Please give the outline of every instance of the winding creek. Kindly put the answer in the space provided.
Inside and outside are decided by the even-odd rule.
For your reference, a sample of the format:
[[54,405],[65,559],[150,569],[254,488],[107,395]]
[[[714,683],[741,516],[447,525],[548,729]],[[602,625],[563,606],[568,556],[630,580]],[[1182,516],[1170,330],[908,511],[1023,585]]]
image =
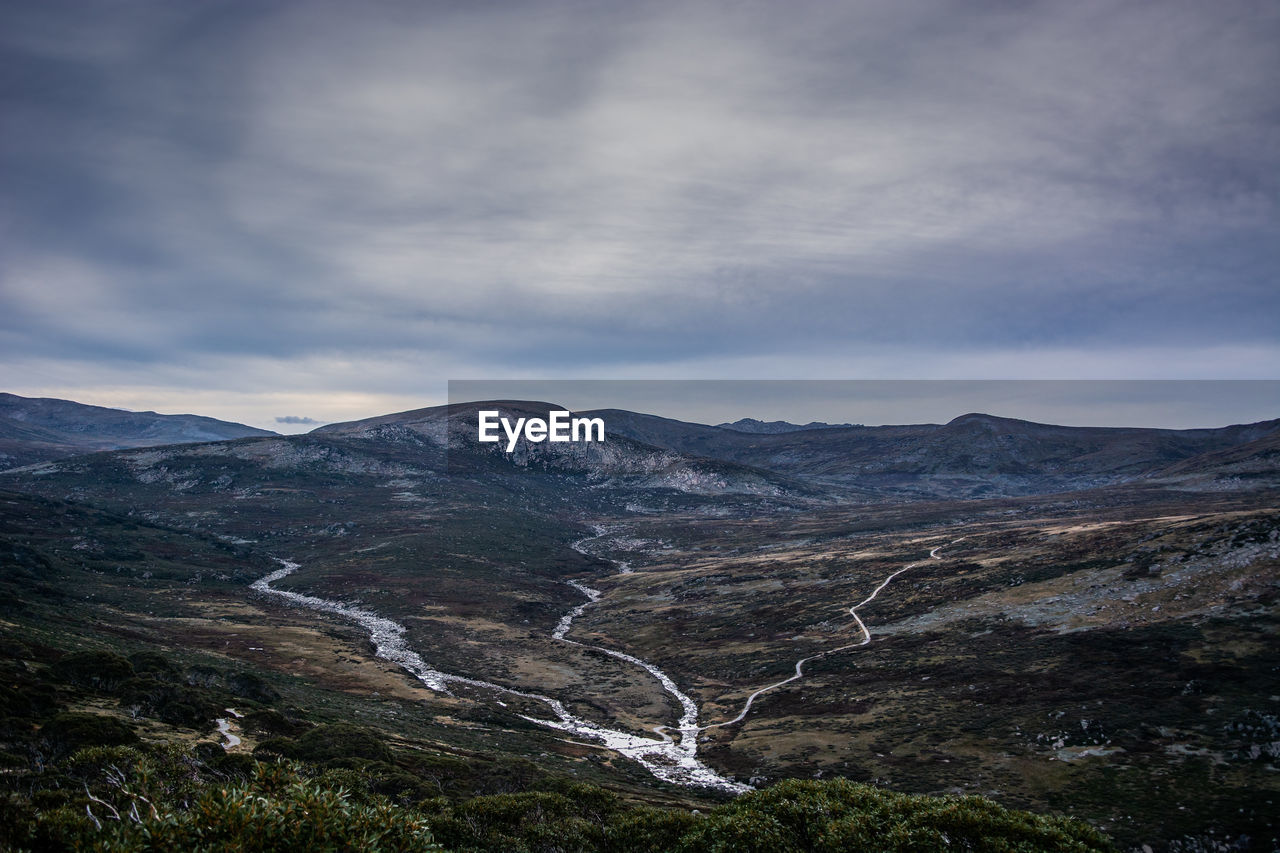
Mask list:
[[[624,653],[601,648],[608,654],[641,666],[659,678],[665,689],[676,697],[685,711],[681,719],[681,735],[677,740],[661,731],[658,739],[607,728],[572,714],[562,703],[554,698],[485,681],[443,672],[432,668],[406,644],[404,626],[368,611],[313,596],[271,587],[301,567],[297,563],[276,559],[283,567],[252,583],[252,589],[280,597],[294,605],[339,615],[358,624],[370,633],[377,657],[393,662],[409,672],[431,690],[448,693],[450,684],[463,684],[540,702],[554,715],[554,719],[521,715],[530,722],[573,735],[590,739],[639,763],[661,780],[685,786],[712,788],[735,793],[747,791],[751,787],[722,776],[697,759],[696,706],[689,697],[679,691],[672,680],[654,666]],[[553,638],[580,646],[584,645],[566,638],[574,619],[585,607],[599,598],[600,593],[575,582],[574,586],[588,596],[588,600],[560,620]]]
[[[231,730],[232,723],[226,718],[217,718],[215,721],[217,725],[217,730],[224,739],[222,745],[225,750],[229,750],[240,745],[243,741],[235,734]],[[241,718],[243,715],[232,708],[224,709],[235,718]]]
[[[575,579],[566,582],[587,598],[561,617],[551,636],[557,641],[598,651],[646,670],[678,702],[682,712],[677,726],[660,725],[653,728],[658,739],[611,729],[572,714],[558,699],[474,678],[443,672],[428,665],[405,641],[406,628],[398,623],[361,608],[271,586],[301,568],[297,563],[277,558],[282,567],[251,584],[254,590],[281,598],[292,605],[338,615],[359,625],[369,632],[376,656],[400,666],[432,691],[448,693],[451,684],[466,685],[542,703],[554,718],[520,715],[525,719],[542,726],[594,741],[642,765],[658,779],[678,785],[711,788],[733,793],[747,792],[751,787],[718,774],[697,758],[698,733],[742,722],[759,696],[802,678],[804,665],[813,660],[870,643],[871,633],[856,611],[870,602],[899,575],[922,563],[911,563],[888,576],[866,599],[848,609],[862,635],[860,641],[797,660],[793,676],[760,689],[750,695],[740,713],[731,720],[699,726],[697,704],[658,666],[624,652],[568,639],[574,620],[602,597],[600,592]],[[605,534],[597,527],[597,535],[576,542],[571,546],[582,554],[584,543]],[[221,719],[219,728],[229,741],[234,738],[225,728]],[[615,563],[622,573],[631,573],[628,565]],[[930,557],[938,560],[941,546],[930,551]]]

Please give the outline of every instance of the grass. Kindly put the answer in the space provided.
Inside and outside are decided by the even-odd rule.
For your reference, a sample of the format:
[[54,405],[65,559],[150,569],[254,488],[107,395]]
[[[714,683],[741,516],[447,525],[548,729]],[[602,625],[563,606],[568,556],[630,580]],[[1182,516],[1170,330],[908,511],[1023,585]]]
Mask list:
[[[704,722],[734,715],[747,692],[790,673],[796,659],[848,638],[846,608],[891,572],[961,535],[967,539],[903,575],[861,614],[876,635],[872,645],[812,662],[805,680],[764,696],[743,725],[708,732],[703,757],[739,778],[843,777],[903,793],[981,793],[1010,806],[1084,817],[1126,845],[1169,843],[1215,830],[1217,837],[1274,838],[1275,763],[1248,757],[1257,720],[1276,715],[1274,562],[1217,571],[1214,561],[1270,541],[1274,496],[1181,496],[1133,489],[1028,499],[844,507],[645,493],[649,515],[630,515],[613,505],[634,499],[535,471],[508,476],[488,461],[445,480],[415,451],[382,442],[314,439],[272,442],[297,447],[283,461],[185,451],[159,463],[168,478],[144,483],[122,453],[76,462],[84,469],[17,483],[39,493],[1,497],[0,633],[28,645],[24,666],[40,674],[77,649],[129,656],[156,649],[182,674],[211,669],[210,702],[317,726],[350,723],[375,732],[394,752],[370,777],[415,777],[454,809],[478,794],[557,794],[565,784],[603,784],[630,802],[711,810],[715,800],[658,784],[638,765],[598,749],[564,742],[478,691],[439,697],[370,655],[367,637],[343,621],[285,608],[246,589],[282,556],[304,564],[284,585],[375,609],[408,625],[414,645],[437,667],[560,695],[580,713],[639,730],[675,719],[669,703],[643,671],[548,640],[556,619],[582,598],[562,581],[581,577],[607,594],[575,623],[574,637],[633,652],[658,664],[699,701]],[[177,690],[160,703],[194,708],[199,721],[149,708],[132,720],[113,692],[52,680],[53,705],[37,714],[90,713],[121,718],[148,744],[213,742],[207,710]],[[615,523],[630,537],[668,544],[654,551],[604,547],[600,553],[633,562],[634,575],[610,576],[610,563],[571,551],[589,519]],[[1053,623],[1045,599],[1086,593],[1103,608],[1069,625]],[[266,702],[228,692],[227,678],[251,672],[279,696]],[[241,726],[248,750],[293,734]],[[1124,750],[1065,761],[1058,753],[1093,746]],[[155,684],[133,685],[133,699],[157,693]],[[0,748],[22,758],[20,736]],[[1174,584],[1182,565],[1196,571]]]

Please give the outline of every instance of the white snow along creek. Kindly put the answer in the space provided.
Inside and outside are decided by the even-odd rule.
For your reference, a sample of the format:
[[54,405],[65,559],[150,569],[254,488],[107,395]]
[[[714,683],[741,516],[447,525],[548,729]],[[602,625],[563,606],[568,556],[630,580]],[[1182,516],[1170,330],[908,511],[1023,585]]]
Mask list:
[[[577,736],[590,739],[639,763],[661,780],[685,786],[713,788],[735,793],[746,792],[751,787],[719,775],[697,759],[696,731],[675,741],[663,732],[656,739],[607,728],[574,715],[559,701],[553,698],[485,681],[438,671],[430,667],[404,641],[405,628],[393,621],[364,610],[313,596],[273,588],[271,584],[283,579],[300,567],[297,563],[277,559],[283,567],[251,584],[253,589],[281,597],[295,605],[338,615],[357,623],[370,633],[376,656],[400,665],[433,691],[447,693],[450,683],[488,689],[541,702],[552,712],[554,719],[523,716],[531,722]],[[606,650],[609,654],[636,663],[657,676],[669,692],[673,692],[685,710],[680,725],[696,725],[696,707],[691,699],[678,691],[672,681],[653,666],[623,653]],[[561,620],[553,637],[575,643],[565,639],[574,616],[599,597],[599,593],[578,585],[590,598]]]
[[[401,666],[433,692],[449,693],[449,684],[461,684],[495,691],[543,703],[553,715],[553,719],[520,715],[533,723],[598,742],[605,747],[641,764],[660,780],[684,786],[711,788],[733,793],[747,792],[752,787],[718,774],[697,758],[697,734],[708,729],[732,725],[744,719],[759,696],[803,677],[803,664],[815,659],[869,643],[872,636],[856,611],[874,599],[894,578],[921,563],[912,563],[887,577],[867,598],[849,610],[862,635],[861,641],[798,660],[793,676],[752,693],[735,719],[699,727],[697,704],[659,667],[627,653],[598,646],[590,646],[567,638],[574,620],[602,594],[577,580],[566,582],[588,598],[561,618],[551,636],[556,640],[599,651],[638,666],[654,676],[683,709],[677,726],[658,725],[653,729],[659,739],[611,729],[572,714],[558,699],[473,678],[443,672],[430,667],[405,641],[406,628],[396,622],[360,608],[271,586],[301,568],[297,563],[277,558],[282,567],[251,584],[254,590],[279,597],[296,606],[335,614],[358,624],[370,634],[376,656]],[[573,548],[582,552],[581,545],[593,537],[574,543]],[[930,552],[930,558],[939,559],[937,547]],[[673,728],[679,735],[675,740],[667,732]]]

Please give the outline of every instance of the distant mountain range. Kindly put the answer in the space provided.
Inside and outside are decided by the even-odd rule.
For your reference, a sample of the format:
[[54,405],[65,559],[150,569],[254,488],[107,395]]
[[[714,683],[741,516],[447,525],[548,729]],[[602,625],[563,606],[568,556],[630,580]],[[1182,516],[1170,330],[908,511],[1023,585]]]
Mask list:
[[1136,482],[1182,489],[1250,489],[1280,485],[1280,419],[1211,429],[1177,429],[1065,427],[972,413],[943,424],[880,426],[799,425],[743,419],[752,432],[730,425],[710,426],[617,409],[581,412],[605,420],[608,441],[594,444],[518,443],[514,454],[476,440],[476,411],[493,407],[516,416],[544,416],[558,405],[539,401],[495,401],[432,407],[321,427],[304,436],[287,436],[203,417],[127,412],[57,400],[35,400],[0,394],[0,462],[12,467],[94,451],[260,437],[270,442],[221,451],[209,447],[200,458],[223,456],[289,458],[331,447],[323,465],[360,468],[390,457],[402,463],[440,465],[447,446],[449,473],[504,479],[516,474],[567,477],[598,488],[711,495],[736,494],[897,500],[1002,497],[1072,491]]
[[718,428],[734,430],[738,432],[760,434],[774,434],[819,429],[846,428],[858,426],[850,423],[838,424],[831,424],[823,422],[812,422],[802,425],[792,423],[785,421],[771,421],[767,422],[752,418],[743,418],[735,422],[718,424]]
[[[1171,430],[1167,429],[1066,427],[972,413],[943,424],[830,428],[772,433],[749,433],[619,410],[601,410],[586,413],[604,418],[610,432],[673,451],[740,464],[813,484],[840,487],[887,496],[952,498],[1023,495],[1084,489],[1159,477],[1165,482],[1183,481],[1203,483],[1229,476],[1245,486],[1268,483],[1278,475],[1276,460],[1264,454],[1280,427],[1280,419],[1213,429]],[[1233,472],[1250,468],[1252,480]],[[1255,457],[1252,442],[1264,457]]]
[[0,470],[96,451],[276,435],[270,431],[196,415],[163,415],[152,412],[132,412],[51,398],[29,398],[0,392]]

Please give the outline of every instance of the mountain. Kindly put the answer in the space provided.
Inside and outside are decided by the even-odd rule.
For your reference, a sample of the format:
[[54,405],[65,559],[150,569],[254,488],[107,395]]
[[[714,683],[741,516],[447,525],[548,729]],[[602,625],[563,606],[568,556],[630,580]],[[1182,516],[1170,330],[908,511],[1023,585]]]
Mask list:
[[[607,441],[591,443],[518,442],[513,453],[505,453],[506,440],[486,445],[477,441],[477,412],[496,408],[509,418],[545,418],[560,405],[544,401],[487,401],[424,408],[320,427],[303,437],[285,438],[266,431],[196,416],[125,412],[58,400],[35,400],[0,394],[0,451],[10,467],[93,451],[250,438],[271,439],[267,444],[224,449],[174,450],[171,457],[256,455],[285,458],[298,454],[300,446],[335,446],[419,460],[429,451],[444,461],[448,447],[449,473],[503,479],[521,471],[551,473],[574,478],[578,485],[645,492],[656,490],[705,495],[745,494],[808,497],[830,494],[861,500],[995,497],[1046,494],[1156,479],[1161,485],[1242,482],[1261,483],[1270,471],[1266,440],[1277,436],[1280,420],[1210,429],[1176,430],[1139,428],[1064,427],[971,412],[942,425],[834,426],[778,432],[747,432],[616,409],[576,413],[605,421]],[[1195,466],[1217,466],[1215,475]],[[329,459],[348,459],[346,450]]]
[[612,431],[676,451],[738,463],[821,485],[856,488],[898,497],[967,497],[1024,495],[1090,488],[1136,481],[1200,454],[1228,450],[1274,434],[1280,427],[1280,419],[1213,429],[1172,430],[1166,429],[1071,427],[1043,424],[977,413],[964,414],[944,425],[932,424],[834,428],[770,434],[753,434],[614,410],[599,410]]
[[776,495],[811,492],[811,488],[782,474],[669,447],[615,430],[611,418],[602,418],[607,426],[605,442],[530,442],[520,438],[513,452],[506,453],[507,438],[491,444],[478,442],[478,413],[482,410],[497,410],[513,424],[519,418],[548,418],[551,411],[565,408],[549,402],[501,400],[439,406],[320,427],[309,434],[318,438],[343,436],[369,439],[427,441],[443,447],[446,440],[451,453],[449,474],[460,474],[479,466],[498,473],[510,468],[537,470],[581,477],[593,485],[645,490],[668,489],[683,493],[708,495],[732,493]]
[[0,469],[15,467],[96,451],[276,435],[270,431],[196,415],[163,415],[152,412],[133,412],[52,398],[28,398],[0,392]]
[[1167,466],[1153,473],[1149,479],[1154,482],[1191,490],[1207,491],[1248,490],[1275,488],[1280,485],[1280,432],[1272,432],[1264,437],[1225,449],[1207,452]]
[[773,421],[767,422],[752,418],[743,418],[734,422],[717,424],[718,428],[733,430],[739,432],[758,434],[775,434],[818,429],[847,428],[855,426],[854,424],[831,424],[823,422],[811,422],[807,424],[800,425],[784,421]]

